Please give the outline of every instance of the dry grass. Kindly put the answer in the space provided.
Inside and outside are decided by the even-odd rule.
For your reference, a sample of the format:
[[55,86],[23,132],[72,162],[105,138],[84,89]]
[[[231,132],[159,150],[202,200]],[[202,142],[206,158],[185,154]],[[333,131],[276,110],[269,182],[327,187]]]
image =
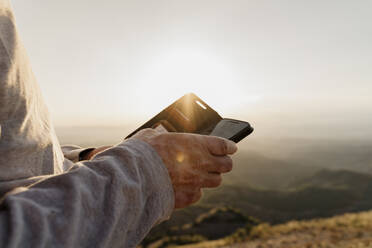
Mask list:
[[316,219],[308,221],[294,221],[279,225],[272,226],[265,224],[255,227],[249,235],[243,238],[245,241],[235,244],[229,238],[215,241],[201,243],[196,245],[184,246],[182,247],[197,248],[225,247],[238,248],[372,248],[372,211],[355,214],[348,214],[326,219]]

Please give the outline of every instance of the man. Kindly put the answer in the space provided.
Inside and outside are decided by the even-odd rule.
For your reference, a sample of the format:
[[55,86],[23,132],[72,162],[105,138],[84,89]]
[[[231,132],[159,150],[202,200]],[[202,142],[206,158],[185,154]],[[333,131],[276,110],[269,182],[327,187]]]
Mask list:
[[131,139],[111,147],[98,148],[94,150],[75,150],[70,147],[64,147],[65,158],[60,147],[49,118],[47,110],[16,32],[13,15],[8,0],[0,0],[0,151],[0,195],[2,199],[0,205],[0,246],[9,247],[135,247],[154,225],[168,218],[174,209],[188,206],[201,198],[201,187],[217,187],[221,182],[221,174],[232,170],[232,161],[228,155],[234,153],[237,149],[234,143],[221,138],[179,133],[159,133],[151,129],[141,131]]

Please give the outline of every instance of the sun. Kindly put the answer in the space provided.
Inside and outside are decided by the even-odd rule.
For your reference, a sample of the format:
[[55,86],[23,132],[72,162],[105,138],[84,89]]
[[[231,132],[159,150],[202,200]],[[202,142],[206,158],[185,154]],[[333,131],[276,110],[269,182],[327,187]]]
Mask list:
[[239,88],[237,81],[238,76],[230,64],[220,57],[196,50],[182,49],[170,51],[161,55],[153,57],[145,67],[136,87],[136,91],[141,95],[142,106],[149,106],[145,112],[153,113],[157,113],[177,99],[187,93],[193,92],[205,101],[209,105],[217,110],[224,110],[236,105],[240,96],[240,101],[246,98]]

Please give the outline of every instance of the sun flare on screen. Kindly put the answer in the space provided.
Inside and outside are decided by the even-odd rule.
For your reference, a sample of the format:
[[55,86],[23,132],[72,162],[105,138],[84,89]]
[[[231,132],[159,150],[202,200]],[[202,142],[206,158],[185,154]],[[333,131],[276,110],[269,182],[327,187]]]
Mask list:
[[135,90],[141,99],[141,105],[146,106],[145,114],[150,116],[160,111],[177,99],[187,93],[193,92],[197,95],[213,108],[218,111],[229,111],[240,103],[248,98],[252,99],[256,101],[258,97],[249,97],[249,93],[242,91],[241,86],[237,83],[238,77],[229,63],[215,56],[197,51],[187,50],[178,50],[159,56],[153,57],[145,67],[138,84],[135,86]]

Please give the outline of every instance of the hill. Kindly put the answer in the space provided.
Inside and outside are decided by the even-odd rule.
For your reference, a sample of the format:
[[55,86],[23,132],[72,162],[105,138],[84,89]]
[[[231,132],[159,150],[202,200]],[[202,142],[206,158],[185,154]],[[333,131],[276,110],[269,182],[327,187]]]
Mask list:
[[257,220],[250,217],[246,216],[236,209],[224,207],[226,208],[214,208],[207,212],[198,216],[193,222],[179,226],[173,226],[164,232],[164,229],[158,229],[157,232],[153,232],[151,236],[147,237],[141,245],[145,247],[156,248],[167,247],[173,245],[196,243],[207,240],[214,240],[223,238],[231,235],[241,228],[247,229],[259,224]]
[[369,174],[364,174],[347,170],[328,170],[324,169],[317,172],[310,176],[296,181],[288,186],[288,188],[303,188],[307,186],[316,186],[326,188],[334,188],[345,189],[352,188],[356,192],[360,192],[367,188],[371,182],[372,176]]
[[372,174],[372,141],[343,140],[322,140],[279,138],[276,139],[262,138],[252,136],[242,142],[239,146],[239,152],[233,156],[234,164],[234,170],[225,177],[226,184],[247,184],[258,188],[273,189],[286,189],[289,185],[312,175],[318,171],[323,169],[334,170],[344,170],[353,171],[365,174]]
[[[193,243],[205,240],[212,240],[226,236],[243,226],[252,224],[246,222],[247,218],[242,216],[252,216],[262,221],[273,224],[283,223],[292,220],[310,219],[322,217],[329,217],[345,213],[372,209],[372,176],[344,170],[335,171],[327,170],[322,170],[311,176],[297,182],[284,190],[273,190],[257,189],[243,185],[226,185],[218,189],[206,191],[202,200],[195,206],[175,212],[170,220],[154,228],[145,240],[144,246],[159,241],[164,242],[164,238],[169,241],[165,243]],[[214,219],[213,225],[197,225],[198,221],[209,211],[207,215]],[[233,220],[241,220],[232,224],[226,218],[226,212],[216,211],[216,209],[229,209],[227,216],[238,216]],[[225,229],[219,235],[218,229]],[[217,234],[216,236],[211,235],[211,230]]]
[[241,229],[234,234],[226,238],[214,241],[204,242],[195,245],[179,246],[185,248],[204,248],[219,247],[242,248],[321,248],[325,247],[334,248],[367,248],[372,247],[372,211],[355,214],[346,214],[326,219],[318,219],[307,221],[292,221],[284,224],[271,226],[267,224],[263,224],[256,226],[249,230]]
[[308,219],[318,217],[325,217],[343,213],[364,210],[372,208],[372,198],[369,196],[372,191],[372,176],[370,175],[344,170],[321,170],[313,175],[298,181],[290,185],[284,190],[275,190],[257,189],[250,186],[242,185],[226,185],[220,189],[210,190],[206,193],[200,204],[204,206],[230,206],[240,210],[246,214],[271,223],[278,223],[294,219]]
[[[372,143],[371,139],[361,140],[349,139],[345,140],[341,139],[315,139],[287,138],[283,137],[273,138],[254,136],[254,135],[239,145],[240,151],[238,155],[242,155],[247,151],[254,153],[261,154],[269,158],[274,158],[277,160],[288,162],[295,165],[300,168],[312,167],[337,170],[341,169],[345,169],[363,173],[367,173],[372,174]],[[246,157],[245,164],[250,162],[249,157]]]
[[244,150],[233,156],[234,166],[233,171],[224,176],[224,185],[250,185],[257,188],[268,189],[286,189],[288,185],[295,182],[300,179],[305,178],[314,173],[324,168],[323,167],[317,166],[301,166],[289,160],[285,160],[278,158],[273,158],[263,155],[262,153],[250,150]]

